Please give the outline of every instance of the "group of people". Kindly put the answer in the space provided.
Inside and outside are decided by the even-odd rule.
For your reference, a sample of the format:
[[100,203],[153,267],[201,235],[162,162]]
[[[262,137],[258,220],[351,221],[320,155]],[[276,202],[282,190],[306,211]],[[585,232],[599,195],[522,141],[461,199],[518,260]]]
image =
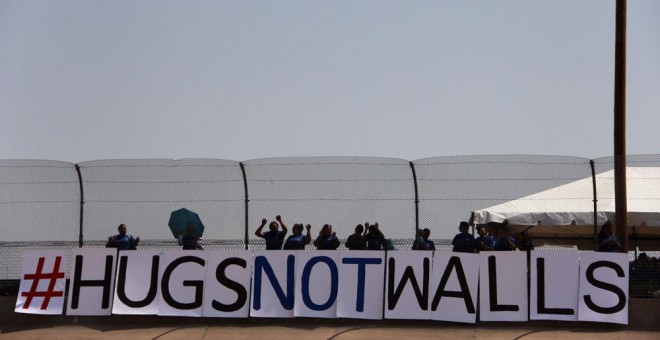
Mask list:
[[[477,227],[477,238],[469,233],[469,223],[464,221],[459,223],[459,232],[452,240],[453,252],[476,253],[483,251],[511,251],[516,250],[529,251],[534,249],[533,237],[526,231],[520,232],[518,240],[511,235],[506,219],[495,231],[495,236],[490,235],[485,227]],[[306,245],[312,243],[311,231],[312,225],[294,224],[292,228],[292,235],[285,239],[288,229],[279,214],[269,225],[269,230],[265,232],[263,230],[267,223],[267,219],[263,218],[260,227],[255,231],[255,235],[265,240],[267,250],[274,250],[281,249],[290,250],[305,249]],[[367,221],[364,225],[360,224],[355,227],[355,232],[348,237],[345,246],[350,250],[396,250],[390,239],[386,239],[378,223],[371,224]],[[126,224],[118,225],[118,235],[109,236],[105,247],[112,247],[121,250],[135,250],[141,238],[128,235]],[[621,246],[618,240],[612,231],[612,224],[608,219],[602,227],[597,239],[597,250],[603,252],[617,252]],[[336,250],[341,244],[330,224],[324,224],[313,243],[317,250]],[[185,250],[203,250],[201,239],[196,236],[194,225],[190,224],[187,229],[185,235],[179,235],[178,244]],[[412,250],[435,250],[435,243],[429,239],[430,230],[426,228],[418,231],[412,246]]]
[[[108,240],[105,246],[109,248],[116,248],[119,250],[133,250],[137,249],[140,238],[127,234],[127,226],[121,223],[118,227],[118,235],[108,236]],[[178,238],[178,243],[182,248],[184,250],[202,250],[204,249],[202,245],[201,240],[196,234],[194,226],[191,223],[187,228],[185,235],[181,234]]]
[[[305,249],[305,246],[312,243],[311,230],[311,225],[295,224],[292,228],[292,235],[285,239],[288,229],[282,220],[281,216],[277,215],[276,221],[272,221],[269,225],[269,230],[265,232],[263,230],[268,221],[264,218],[255,232],[255,235],[265,240],[267,250],[277,250],[281,249],[290,250],[294,250]],[[348,249],[355,250],[393,250],[394,248],[390,240],[386,239],[377,222],[371,226],[368,222],[355,227],[355,233],[350,235],[347,240],[345,245]],[[332,224],[324,224],[313,243],[317,250],[335,250],[339,247],[341,243],[332,228]],[[302,233],[306,228],[306,234]]]
[[452,241],[453,252],[476,253],[483,251],[511,251],[516,250],[529,251],[534,249],[533,238],[526,230],[519,234],[519,240],[510,235],[510,230],[508,225],[508,221],[505,220],[499,228],[496,228],[496,236],[490,235],[485,227],[481,227],[477,228],[478,238],[468,232],[469,228],[469,223],[464,221],[459,223],[459,232]]

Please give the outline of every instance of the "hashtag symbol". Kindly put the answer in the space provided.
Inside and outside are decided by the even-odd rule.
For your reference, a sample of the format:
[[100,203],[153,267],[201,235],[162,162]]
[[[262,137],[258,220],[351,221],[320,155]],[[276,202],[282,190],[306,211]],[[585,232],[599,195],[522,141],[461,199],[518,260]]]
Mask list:
[[[43,273],[43,269],[45,258],[40,256],[35,274],[24,274],[24,280],[33,280],[31,287],[29,292],[22,292],[22,296],[27,298],[22,309],[28,309],[34,297],[43,297],[44,299],[40,308],[42,310],[46,310],[52,297],[59,297],[63,296],[63,291],[55,291],[55,286],[57,279],[64,278],[65,274],[66,273],[60,272],[61,256],[56,256],[52,273]],[[47,291],[37,291],[39,281],[42,280],[50,280]]]

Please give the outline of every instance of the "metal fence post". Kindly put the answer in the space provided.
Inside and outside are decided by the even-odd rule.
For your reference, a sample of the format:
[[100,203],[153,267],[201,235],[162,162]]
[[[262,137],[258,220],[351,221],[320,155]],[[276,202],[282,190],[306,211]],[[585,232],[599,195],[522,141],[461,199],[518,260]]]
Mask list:
[[415,195],[415,231],[414,235],[415,239],[417,238],[417,234],[419,230],[419,202],[418,191],[417,178],[415,169],[413,161],[409,161],[409,164],[411,168],[412,172],[414,185]]
[[245,167],[243,162],[239,162],[240,167],[242,172],[244,184],[245,200],[245,234],[244,238],[245,250],[248,250],[249,238],[249,216],[248,212],[249,210],[249,205],[248,186],[246,174]]
[[83,183],[82,179],[81,170],[78,164],[75,164],[75,166],[79,181],[80,197],[80,211],[79,234],[79,241],[78,239],[79,247],[82,248],[83,246],[83,223],[84,201],[84,196]]

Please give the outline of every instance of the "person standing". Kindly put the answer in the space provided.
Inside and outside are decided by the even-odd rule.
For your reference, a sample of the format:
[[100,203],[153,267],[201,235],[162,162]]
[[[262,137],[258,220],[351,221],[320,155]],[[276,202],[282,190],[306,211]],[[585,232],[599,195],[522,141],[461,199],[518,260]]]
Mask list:
[[127,226],[124,224],[120,224],[117,229],[118,229],[119,235],[109,236],[108,241],[105,246],[107,247],[117,248],[119,250],[136,250],[140,239],[139,237],[135,238],[132,236],[127,234]]
[[492,236],[488,235],[488,233],[485,227],[479,227],[477,230],[479,236],[475,240],[475,248],[477,252],[484,251],[492,251],[495,245],[495,241],[493,240]]
[[516,250],[515,239],[510,236],[510,230],[508,227],[508,223],[506,223],[498,230],[498,237],[493,250],[498,251],[511,251]]
[[202,247],[200,238],[195,235],[195,229],[192,224],[187,227],[186,235],[179,235],[178,244],[181,245],[183,250],[203,250],[203,245]]
[[475,249],[475,239],[472,234],[468,233],[469,227],[469,223],[465,221],[461,221],[459,225],[459,233],[454,238],[452,242],[453,247],[452,251],[456,252],[473,253]]
[[431,229],[427,228],[417,230],[417,236],[413,244],[412,250],[436,250],[435,246],[433,241],[429,239],[430,235],[430,230]]
[[[267,224],[267,219],[263,218],[260,227],[255,231],[255,235],[259,237],[264,239],[266,243],[266,250],[281,250],[283,244],[284,238],[288,231],[287,226],[283,223],[280,215],[277,215],[276,218],[277,222],[273,220],[269,225],[269,231],[262,233],[262,228]],[[283,230],[279,231],[279,226],[281,225],[282,229]]]
[[597,252],[616,252],[621,246],[617,237],[613,233],[613,229],[611,221],[607,220],[602,226],[597,238]]
[[332,231],[332,225],[326,223],[319,232],[318,236],[314,242],[314,246],[319,250],[336,250],[340,243],[340,242],[336,236],[336,233]]
[[355,229],[355,233],[350,235],[347,240],[345,246],[350,250],[366,250],[366,242],[365,238],[363,234],[364,228],[362,224],[358,224]]
[[309,224],[306,225],[307,232],[305,236],[302,232],[303,230],[303,224],[295,224],[292,228],[292,235],[288,237],[286,241],[283,246],[283,249],[288,250],[304,250],[306,245],[311,242],[311,225]]
[[384,235],[380,229],[377,221],[374,225],[370,225],[368,222],[364,224],[367,229],[367,234],[365,235],[366,249],[369,250],[382,250],[387,248]]

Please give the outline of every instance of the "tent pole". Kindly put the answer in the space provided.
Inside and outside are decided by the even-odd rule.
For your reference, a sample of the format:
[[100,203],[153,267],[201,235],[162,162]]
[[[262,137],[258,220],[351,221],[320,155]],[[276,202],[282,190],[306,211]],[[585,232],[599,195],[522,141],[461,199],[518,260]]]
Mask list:
[[596,251],[598,244],[597,239],[598,235],[597,224],[598,224],[597,217],[597,189],[595,171],[595,164],[593,160],[590,160],[590,164],[592,176],[593,196],[593,237],[594,251]]
[[627,0],[616,0],[616,7],[615,69],[614,100],[614,166],[615,188],[615,213],[616,211],[615,223],[618,237],[621,243],[622,247],[621,251],[627,253],[629,249],[628,244],[627,206],[626,177],[626,62],[626,32]]

